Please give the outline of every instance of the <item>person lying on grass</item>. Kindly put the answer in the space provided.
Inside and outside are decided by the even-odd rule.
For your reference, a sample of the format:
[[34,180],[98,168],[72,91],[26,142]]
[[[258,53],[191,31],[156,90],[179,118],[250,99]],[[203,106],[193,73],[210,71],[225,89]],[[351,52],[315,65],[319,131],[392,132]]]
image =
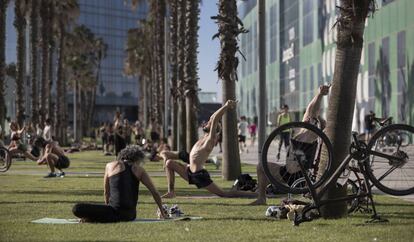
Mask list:
[[104,197],[105,205],[79,203],[73,206],[73,214],[84,222],[105,223],[136,220],[136,208],[138,201],[139,185],[141,181],[148,189],[152,195],[161,213],[161,218],[169,218],[162,207],[162,202],[158,192],[152,182],[148,174],[142,166],[144,158],[144,155],[141,151],[139,146],[135,145],[131,145],[120,151],[116,161],[111,162],[106,165],[104,179]]
[[[52,141],[47,141],[42,137],[37,137],[34,141],[34,146],[40,149],[43,149],[43,156],[37,160],[37,165],[48,165],[50,170],[49,174],[43,178],[64,177],[65,175],[62,169],[70,167],[70,162],[69,158],[65,155],[64,151],[56,142]],[[61,172],[57,174],[55,172],[55,168]]]
[[218,137],[218,124],[225,112],[229,109],[233,109],[236,105],[236,101],[228,100],[225,104],[212,115],[206,125],[204,126],[203,131],[205,132],[204,136],[199,139],[192,148],[189,155],[189,164],[182,164],[172,159],[166,160],[165,166],[168,184],[168,192],[162,196],[165,198],[171,198],[175,197],[174,182],[175,184],[175,171],[185,180],[190,184],[194,184],[199,188],[206,188],[208,191],[221,197],[253,197],[257,195],[251,192],[239,191],[225,191],[220,188],[212,181],[208,172],[204,169],[204,165],[215,145]]

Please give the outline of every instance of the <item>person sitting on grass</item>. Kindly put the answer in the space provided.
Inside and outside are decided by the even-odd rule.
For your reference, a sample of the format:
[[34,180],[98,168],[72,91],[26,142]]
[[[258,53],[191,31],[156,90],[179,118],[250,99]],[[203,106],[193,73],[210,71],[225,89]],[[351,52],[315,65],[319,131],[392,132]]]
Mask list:
[[144,155],[138,145],[131,145],[120,151],[116,161],[111,162],[106,165],[104,179],[104,199],[105,205],[80,203],[73,206],[73,214],[84,222],[107,223],[125,221],[133,221],[136,217],[136,209],[138,201],[139,185],[141,181],[148,189],[152,195],[160,211],[163,218],[167,218],[168,216],[162,207],[162,201],[153,183],[148,174],[143,167]]
[[11,135],[10,136],[11,140],[10,144],[8,148],[9,151],[11,156],[13,157],[13,155],[20,153],[24,154],[25,157],[34,161],[36,161],[38,157],[36,157],[29,152],[28,151],[27,147],[21,140],[23,134],[25,130],[25,126],[21,129],[19,129],[17,122],[13,121],[10,124]]
[[[308,122],[314,124],[316,121],[320,123],[322,127],[325,126],[325,121],[320,117],[321,105],[323,97],[329,93],[330,85],[321,85],[319,88],[319,92],[312,100],[308,105],[306,111],[302,120],[302,122]],[[298,178],[302,176],[300,169],[296,164],[290,164],[291,166],[287,167],[288,164],[282,166],[278,164],[268,162],[269,169],[273,176],[278,177],[286,181],[289,185],[294,182],[294,178]],[[261,162],[257,166],[258,190],[258,199],[250,204],[253,205],[266,205],[266,188],[270,183],[264,172]],[[305,130],[307,131],[300,132],[291,138],[297,143],[301,142],[304,144],[310,144],[315,141],[315,136],[313,132]],[[309,157],[314,157],[315,154],[308,154]]]
[[205,188],[210,192],[222,197],[251,197],[255,196],[255,193],[240,191],[224,191],[220,188],[212,181],[208,172],[204,169],[204,165],[216,143],[217,138],[217,130],[218,124],[225,112],[229,109],[233,109],[236,105],[236,101],[228,100],[225,104],[212,115],[203,129],[205,133],[203,137],[200,138],[192,148],[189,157],[189,164],[183,164],[171,159],[167,160],[165,164],[168,186],[168,192],[162,196],[165,198],[171,198],[175,197],[175,192],[174,188],[175,180],[175,171],[185,180],[190,184],[194,184],[199,188]]
[[[66,176],[62,169],[69,167],[70,163],[69,158],[65,154],[63,149],[55,142],[51,141],[47,141],[41,137],[37,137],[34,142],[34,146],[38,147],[39,149],[43,149],[43,155],[37,162],[38,165],[49,165],[50,173],[43,178],[62,177]],[[57,174],[55,172],[55,168],[61,172]]]

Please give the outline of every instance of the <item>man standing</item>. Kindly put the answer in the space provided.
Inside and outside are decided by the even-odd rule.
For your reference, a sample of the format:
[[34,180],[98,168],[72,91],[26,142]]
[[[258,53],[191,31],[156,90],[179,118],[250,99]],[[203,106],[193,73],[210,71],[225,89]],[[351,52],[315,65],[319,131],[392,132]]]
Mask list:
[[210,192],[222,197],[234,197],[247,196],[252,197],[256,195],[250,192],[238,191],[224,191],[220,188],[212,181],[208,172],[204,168],[205,161],[207,160],[215,145],[218,137],[218,125],[224,113],[229,109],[233,109],[236,105],[236,101],[228,100],[225,104],[212,115],[206,125],[204,126],[203,131],[205,132],[204,136],[200,138],[192,148],[189,157],[189,164],[183,164],[170,159],[166,161],[166,170],[168,185],[168,192],[162,196],[165,198],[171,198],[175,197],[175,192],[174,188],[175,180],[175,171],[190,184],[194,184],[199,188],[205,188]]
[[[284,104],[283,107],[282,112],[278,115],[277,122],[277,127],[287,123],[292,122],[291,116],[289,112],[289,108],[287,104]],[[282,132],[281,137],[281,141],[280,139],[278,150],[277,159],[280,159],[280,153],[282,145],[284,144],[285,149],[287,150],[288,146],[289,146],[290,132]]]
[[246,139],[248,123],[247,124],[246,118],[245,116],[241,116],[240,121],[238,124],[238,128],[239,146],[240,152],[243,152],[246,147]]
[[52,123],[50,118],[49,118],[45,120],[45,126],[43,130],[43,138],[47,141],[52,141],[52,130],[51,123]]

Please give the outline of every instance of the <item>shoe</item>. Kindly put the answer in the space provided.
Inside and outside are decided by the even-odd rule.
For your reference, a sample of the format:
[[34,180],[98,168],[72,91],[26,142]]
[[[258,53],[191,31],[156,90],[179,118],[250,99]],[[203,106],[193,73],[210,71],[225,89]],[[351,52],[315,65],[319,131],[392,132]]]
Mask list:
[[56,174],[51,172],[50,173],[49,172],[47,176],[44,176],[44,178],[49,178],[56,177]]
[[65,172],[60,172],[62,173],[59,173],[55,176],[59,177],[63,177],[62,178],[65,176]]

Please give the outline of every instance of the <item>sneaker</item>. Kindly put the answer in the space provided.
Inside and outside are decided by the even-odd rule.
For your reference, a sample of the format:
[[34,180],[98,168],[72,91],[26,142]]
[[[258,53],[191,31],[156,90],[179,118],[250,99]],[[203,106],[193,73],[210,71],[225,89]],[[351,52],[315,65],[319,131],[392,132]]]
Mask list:
[[56,174],[51,172],[50,173],[49,172],[47,176],[44,176],[44,178],[49,178],[56,177]]
[[65,172],[61,171],[63,172],[57,174],[56,176],[59,177],[63,178],[65,176]]

